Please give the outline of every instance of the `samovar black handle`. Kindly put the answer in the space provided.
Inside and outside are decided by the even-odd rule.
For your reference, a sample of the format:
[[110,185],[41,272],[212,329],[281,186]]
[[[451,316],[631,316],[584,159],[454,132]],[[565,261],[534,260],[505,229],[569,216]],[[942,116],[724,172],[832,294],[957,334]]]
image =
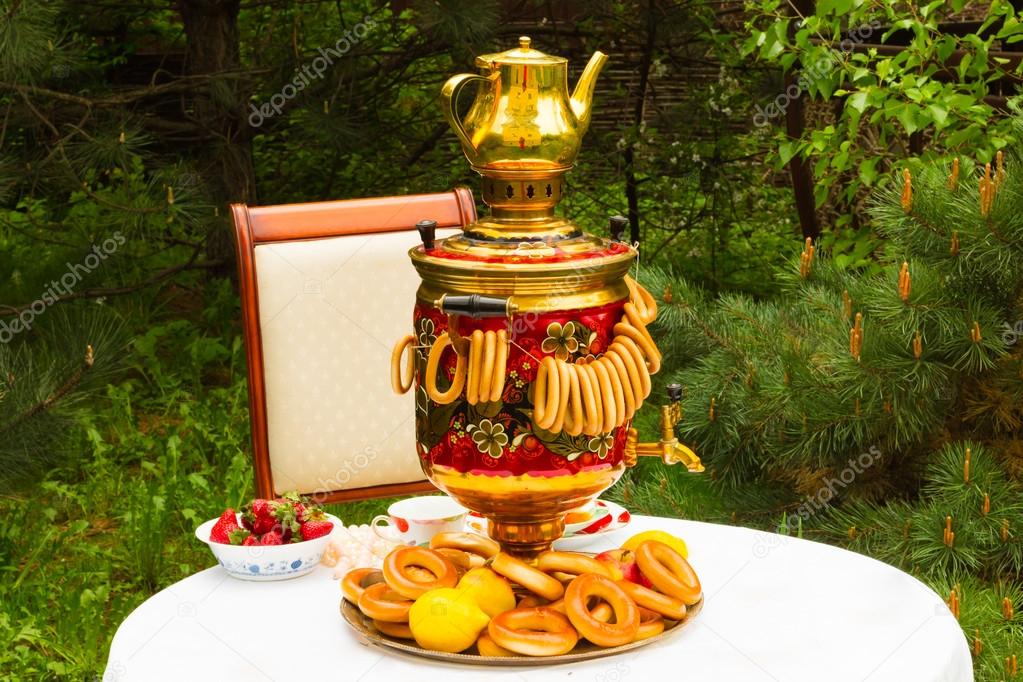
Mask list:
[[629,222],[628,218],[620,215],[614,215],[609,220],[609,228],[612,240],[618,242],[622,241],[622,237],[626,226],[628,226]]
[[437,220],[427,219],[417,222],[416,227],[420,235],[425,250],[429,251],[434,248],[437,224]]
[[510,297],[503,297],[485,296],[478,294],[471,294],[467,295],[444,295],[433,304],[444,313],[467,316],[473,319],[492,317],[506,317],[517,311],[517,307]]

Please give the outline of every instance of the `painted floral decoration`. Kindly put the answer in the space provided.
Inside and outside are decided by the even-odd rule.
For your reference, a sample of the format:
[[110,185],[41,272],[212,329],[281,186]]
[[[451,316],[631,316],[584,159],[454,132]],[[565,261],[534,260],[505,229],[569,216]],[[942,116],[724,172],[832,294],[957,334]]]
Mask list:
[[415,392],[415,401],[417,414],[427,415],[429,412],[429,397],[427,392],[425,386],[419,386]]
[[503,452],[504,447],[508,444],[509,439],[502,424],[493,422],[489,419],[483,419],[476,425],[469,425],[468,430],[479,451],[495,458],[499,458]]
[[563,361],[568,359],[570,355],[578,350],[579,343],[575,336],[576,331],[574,322],[568,321],[563,324],[556,322],[550,323],[547,328],[547,335],[542,344],[541,349],[547,353],[555,353],[556,358]]
[[419,345],[425,347],[432,346],[436,340],[435,327],[433,320],[427,317],[420,318],[418,341]]
[[599,459],[605,459],[614,446],[614,439],[611,433],[598,435],[590,439],[587,444],[587,449],[597,455]]
[[556,253],[555,249],[546,243],[537,241],[539,242],[520,242],[513,253],[515,256],[531,258],[539,258],[552,256]]
[[590,332],[585,344],[580,346],[580,351],[592,353],[599,352],[592,348],[597,340],[597,336],[596,332]]

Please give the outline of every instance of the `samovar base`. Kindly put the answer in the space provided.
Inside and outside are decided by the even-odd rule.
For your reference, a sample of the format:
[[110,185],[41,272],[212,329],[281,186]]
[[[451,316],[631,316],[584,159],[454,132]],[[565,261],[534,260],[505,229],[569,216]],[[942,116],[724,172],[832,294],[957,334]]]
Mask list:
[[499,520],[492,518],[488,519],[488,530],[490,537],[500,543],[502,550],[529,563],[533,563],[539,554],[550,549],[552,544],[564,534],[565,518],[562,514],[554,518],[539,519]]
[[466,508],[488,519],[488,535],[499,543],[504,551],[530,563],[564,534],[566,513],[593,500],[617,480],[625,469],[621,461],[570,474],[551,476],[520,475],[516,476],[485,475],[461,472],[445,466],[425,466],[424,470],[432,482]]

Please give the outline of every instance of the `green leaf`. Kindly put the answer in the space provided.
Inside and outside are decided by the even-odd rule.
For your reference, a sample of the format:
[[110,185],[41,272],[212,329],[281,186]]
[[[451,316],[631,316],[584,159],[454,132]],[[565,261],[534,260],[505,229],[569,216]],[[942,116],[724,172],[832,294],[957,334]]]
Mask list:
[[908,134],[914,133],[919,127],[916,120],[915,105],[904,104],[897,109],[896,116]]
[[886,79],[892,66],[892,59],[883,59],[878,61],[875,68],[879,82]]
[[855,0],[820,0],[816,6],[816,14],[819,16],[826,16],[831,14],[842,15],[848,14],[854,8]]
[[930,114],[931,118],[934,123],[936,128],[940,130],[947,126],[948,116],[948,110],[942,106],[937,104],[931,104],[926,107],[926,111]]
[[846,101],[846,105],[850,107],[860,114],[866,109],[868,101],[868,93],[865,91],[858,91],[850,96]]
[[786,140],[779,145],[778,152],[780,160],[783,165],[788,163],[794,157],[798,150],[798,142],[793,140]]
[[859,176],[861,180],[865,185],[872,186],[878,175],[876,168],[880,158],[875,156],[865,159],[860,162],[858,170]]

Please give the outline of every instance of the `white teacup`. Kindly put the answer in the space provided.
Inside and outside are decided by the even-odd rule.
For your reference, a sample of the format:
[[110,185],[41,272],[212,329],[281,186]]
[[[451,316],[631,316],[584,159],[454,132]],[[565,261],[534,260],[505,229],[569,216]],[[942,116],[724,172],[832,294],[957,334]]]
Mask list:
[[383,539],[408,545],[427,545],[433,536],[442,532],[463,531],[467,510],[451,498],[446,496],[421,496],[394,502],[388,509],[388,515],[377,515],[370,524],[376,534]]

